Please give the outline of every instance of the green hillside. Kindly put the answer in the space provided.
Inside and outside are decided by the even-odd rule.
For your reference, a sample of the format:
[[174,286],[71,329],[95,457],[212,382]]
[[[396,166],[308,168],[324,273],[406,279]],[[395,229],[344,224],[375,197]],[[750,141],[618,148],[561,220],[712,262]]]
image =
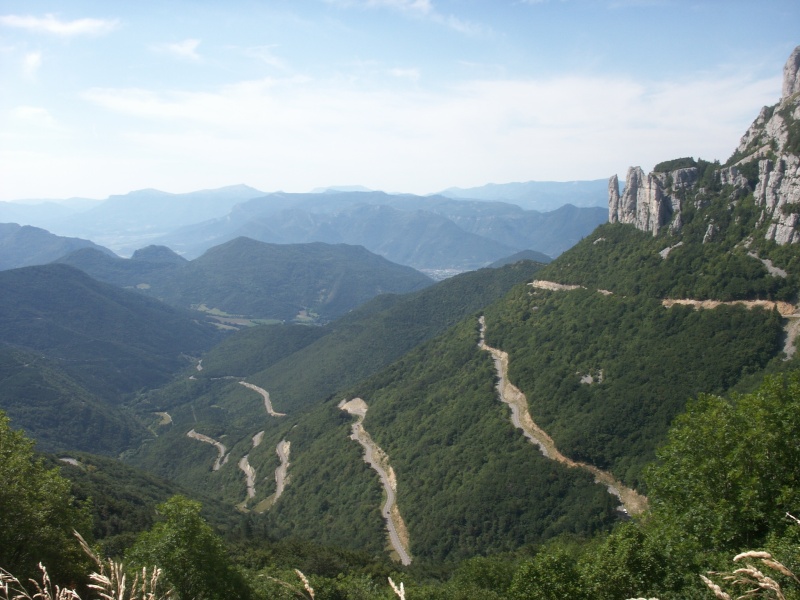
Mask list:
[[[494,393],[491,360],[477,348],[476,328],[463,324],[406,356],[389,370],[312,411],[285,435],[292,443],[291,482],[284,495],[264,517],[266,529],[276,535],[301,537],[342,546],[379,552],[387,543],[380,511],[381,490],[374,472],[363,463],[361,448],[349,438],[352,419],[335,405],[341,399],[360,394],[370,406],[365,425],[377,443],[386,451],[398,476],[398,502],[409,529],[412,556],[423,563],[440,564],[479,554],[506,551],[564,532],[587,534],[616,520],[615,502],[590,476],[551,463],[514,431]],[[416,387],[412,394],[404,385],[403,374],[415,366]]]
[[[255,472],[268,474],[246,506],[263,513],[264,528],[278,536],[298,535],[324,543],[377,552],[387,548],[377,475],[358,459],[362,451],[348,436],[353,418],[335,408],[340,400],[361,396],[370,407],[363,426],[386,453],[397,477],[397,502],[407,527],[411,553],[420,564],[448,564],[473,556],[512,551],[565,534],[589,536],[619,520],[618,501],[588,473],[550,461],[511,424],[509,408],[497,401],[496,374],[489,355],[477,347],[478,314],[485,314],[487,344],[509,353],[509,378],[526,396],[531,416],[567,458],[603,469],[645,494],[648,490],[644,475],[674,420],[699,393],[725,394],[735,389],[751,389],[764,373],[793,369],[794,361],[783,361],[787,321],[775,303],[796,297],[796,278],[777,275],[754,252],[773,257],[775,266],[789,266],[775,245],[742,244],[742,234],[757,226],[754,196],[745,195],[729,210],[730,188],[719,186],[695,214],[685,211],[682,231],[655,235],[619,223],[605,225],[549,265],[522,272],[519,264],[494,272],[469,273],[409,296],[383,296],[316,332],[288,326],[241,332],[204,357],[202,372],[140,400],[140,412],[169,411],[174,424],[132,458],[134,463],[235,504],[246,500],[244,475],[235,462],[246,453]],[[271,473],[280,465],[274,448],[282,439],[291,442],[290,484],[277,503],[267,499],[277,491]],[[210,471],[217,450],[185,436],[192,427],[227,446],[231,460],[217,471]],[[274,409],[289,416],[268,418],[260,396],[238,384],[241,378],[268,390]],[[501,274],[507,294],[482,294],[479,302],[466,300]],[[715,308],[663,304],[665,300],[716,300]],[[717,226],[714,241],[702,233],[712,220]],[[264,444],[255,449],[250,438],[262,429]],[[752,307],[731,301],[762,300],[774,303]],[[531,285],[534,279],[559,285]]]
[[40,355],[4,348],[0,352],[0,406],[13,420],[14,426],[23,429],[36,440],[38,451],[53,451],[70,449],[117,455],[140,444],[149,434],[139,421],[130,413],[98,393],[93,392],[63,369],[62,361],[49,359]]
[[[274,448],[288,429],[304,421],[304,412],[328,399],[332,394],[385,367],[422,342],[429,339],[502,295],[516,283],[529,279],[542,265],[525,261],[499,269],[486,269],[457,276],[412,294],[380,296],[339,320],[322,327],[290,325],[264,326],[237,332],[203,357],[201,372],[196,370],[166,387],[140,396],[133,409],[144,416],[163,411],[169,412],[172,422],[167,426],[158,426],[159,437],[141,448],[130,460],[139,466],[192,487],[239,503],[244,497],[244,481],[235,461],[252,449],[249,462],[260,472],[272,472],[278,465]],[[224,443],[234,458],[216,472],[209,471],[217,450],[186,437],[186,433],[192,428]],[[244,379],[269,391],[274,410],[288,414],[287,418],[271,418],[266,414],[262,397],[238,383]],[[264,443],[254,450],[251,439],[260,430],[265,430]],[[266,481],[256,501],[272,493],[274,482]]]
[[[238,543],[227,546],[201,518],[201,505],[179,496],[162,503],[153,522],[142,508],[121,519],[124,503],[149,507],[166,489],[131,472],[140,489],[125,500],[125,483],[88,484],[80,498],[101,493],[95,520],[108,510],[110,545],[118,552],[143,527],[125,556],[135,567],[159,563],[184,599],[210,592],[218,598],[391,598],[385,578],[407,582],[408,598],[567,599],[800,598],[800,444],[800,374],[796,342],[800,327],[800,221],[799,215],[800,46],[789,59],[781,104],[763,109],[726,165],[687,157],[664,161],[650,175],[631,167],[622,194],[615,175],[609,183],[609,222],[548,265],[526,262],[468,273],[406,295],[382,294],[324,326],[274,325],[237,332],[209,351],[206,328],[143,298],[96,282],[63,265],[0,273],[5,294],[0,319],[2,374],[12,392],[5,401],[35,421],[34,401],[13,390],[46,390],[67,411],[96,403],[86,390],[115,389],[126,413],[106,413],[98,403],[90,422],[99,435],[126,434],[124,414],[134,414],[153,435],[124,454],[125,461],[240,512],[225,526]],[[15,534],[14,547],[54,556],[47,539],[65,540],[72,522],[87,528],[90,505],[75,502],[57,475],[43,473],[27,442],[0,417],[0,474],[13,485],[0,486],[0,517]],[[252,270],[231,268],[267,245],[238,239],[180,267],[193,269],[212,299],[229,287],[231,304],[260,306]],[[124,365],[150,370],[160,348],[163,369],[140,383]],[[36,509],[53,498],[63,510],[48,523]],[[312,577],[297,585],[290,567],[302,563]],[[270,265],[279,273],[297,256],[293,249]],[[64,552],[61,580],[81,566]],[[297,277],[330,284],[311,266]],[[158,250],[149,257],[179,266],[175,258]],[[107,469],[109,464],[85,459],[86,471]],[[200,359],[190,363],[174,356],[179,347]],[[32,572],[33,556],[11,563]]]
[[136,253],[131,259],[111,258],[89,251],[79,251],[61,260],[86,272],[97,279],[129,288],[177,307],[187,309],[213,310],[216,314],[241,316],[265,320],[325,322],[340,316],[379,294],[415,291],[431,284],[431,279],[411,268],[398,265],[369,252],[362,247],[319,243],[278,245],[241,237],[210,249],[194,261],[186,261],[165,248],[150,247]]
[[23,428],[38,439],[42,450],[71,449],[116,454],[138,445],[147,434],[143,426],[122,405],[126,397],[140,390],[164,384],[178,371],[191,364],[191,355],[197,356],[220,339],[213,326],[199,323],[183,312],[137,294],[95,281],[77,269],[63,265],[47,265],[0,272],[0,353],[0,409],[6,410],[16,426]]
[[125,549],[131,545],[138,533],[151,527],[155,521],[155,509],[157,505],[178,494],[194,497],[204,504],[203,516],[220,532],[228,534],[236,530],[241,524],[243,517],[233,512],[226,506],[206,496],[197,495],[168,481],[159,478],[112,458],[75,451],[61,454],[61,459],[51,455],[47,457],[49,467],[59,467],[61,474],[72,482],[72,493],[79,501],[90,502],[93,524],[92,535],[101,545],[107,555],[121,557]]

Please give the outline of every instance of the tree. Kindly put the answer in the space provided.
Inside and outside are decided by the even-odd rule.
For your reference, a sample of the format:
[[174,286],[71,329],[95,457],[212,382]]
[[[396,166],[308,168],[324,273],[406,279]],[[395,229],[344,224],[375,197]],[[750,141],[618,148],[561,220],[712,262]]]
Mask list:
[[87,506],[79,505],[71,494],[71,483],[60,475],[58,469],[46,469],[41,458],[35,456],[32,441],[22,432],[11,429],[9,418],[0,410],[0,541],[0,567],[15,574],[23,581],[37,576],[37,565],[40,561],[48,570],[55,583],[77,583],[83,579],[89,563],[72,531],[76,530],[86,535],[91,531],[91,519]]
[[243,576],[233,564],[222,541],[200,515],[201,504],[181,496],[175,496],[156,508],[163,520],[155,524],[152,529],[139,535],[136,542],[126,555],[127,562],[138,568],[155,564],[162,569],[167,580],[181,600],[213,600],[246,599],[251,597],[251,591]]
[[654,521],[665,535],[664,540],[684,539],[694,546],[693,550],[733,550],[758,544],[768,535],[786,527],[784,515],[797,509],[800,498],[800,446],[797,442],[797,433],[800,429],[800,374],[767,378],[758,390],[751,394],[734,396],[730,401],[714,395],[702,395],[688,406],[686,412],[678,418],[670,432],[668,442],[658,453],[659,462],[649,470],[647,480]]
[[510,596],[515,600],[547,600],[578,599],[588,597],[579,573],[576,559],[556,542],[541,549],[533,559],[522,564],[516,573],[510,588]]
[[597,548],[583,556],[580,568],[586,587],[590,590],[589,597],[598,600],[610,600],[650,595],[657,589],[662,592],[669,565],[668,558],[663,552],[658,539],[648,535],[647,530],[637,521],[619,524]]

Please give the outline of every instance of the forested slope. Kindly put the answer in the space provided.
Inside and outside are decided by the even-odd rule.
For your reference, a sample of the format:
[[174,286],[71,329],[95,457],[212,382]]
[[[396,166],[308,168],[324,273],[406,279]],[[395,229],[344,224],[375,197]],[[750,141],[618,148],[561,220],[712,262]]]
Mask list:
[[[202,370],[192,369],[167,387],[139,396],[134,408],[139,415],[149,416],[159,436],[129,457],[133,463],[197,489],[212,489],[212,493],[236,503],[244,500],[244,479],[235,462],[249,451],[249,461],[258,473],[271,473],[278,465],[275,448],[286,433],[305,419],[304,412],[327,400],[330,396],[385,367],[416,346],[434,336],[503,295],[515,284],[530,279],[542,265],[525,261],[497,269],[485,269],[456,276],[413,294],[380,296],[341,319],[323,327],[289,325],[265,326],[235,333],[203,358]],[[233,458],[217,472],[209,471],[217,451],[185,436],[191,428],[223,442]],[[261,396],[238,383],[245,380],[266,390],[276,411],[288,414],[281,418],[268,417]],[[275,491],[271,476],[258,488],[256,498],[247,504],[251,507]],[[172,423],[158,426],[153,413],[167,411]],[[252,449],[252,435],[264,430],[264,443]],[[293,447],[292,460],[303,455]]]

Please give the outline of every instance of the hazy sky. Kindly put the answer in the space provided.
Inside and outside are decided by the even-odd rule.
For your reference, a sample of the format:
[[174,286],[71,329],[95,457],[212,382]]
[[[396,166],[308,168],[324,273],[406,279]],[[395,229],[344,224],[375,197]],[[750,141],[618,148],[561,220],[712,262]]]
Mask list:
[[0,5],[0,200],[31,198],[101,197],[149,187],[177,193],[244,182],[263,191],[307,191],[320,186],[360,184],[375,189],[416,193],[515,181],[561,181],[606,178],[635,164],[649,170],[657,161],[688,155],[725,161],[762,106],[780,99],[782,66],[800,39],[800,3],[796,0],[233,0],[219,1],[1,0]]

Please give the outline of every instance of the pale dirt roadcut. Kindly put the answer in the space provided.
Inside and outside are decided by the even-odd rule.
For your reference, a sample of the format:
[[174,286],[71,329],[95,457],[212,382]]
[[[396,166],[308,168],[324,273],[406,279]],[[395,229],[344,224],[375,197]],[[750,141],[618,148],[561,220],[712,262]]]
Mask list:
[[[663,299],[662,304],[666,309],[676,305],[684,305],[691,306],[696,309],[713,309],[723,305],[741,305],[748,309],[759,308],[767,310],[777,310],[785,322],[783,328],[786,335],[784,346],[785,360],[792,358],[796,352],[796,339],[800,332],[800,314],[796,305],[782,301],[756,300],[741,300],[727,301],[683,299]],[[575,285],[569,285],[543,280],[535,280],[529,284],[532,288],[553,291],[570,291],[582,287]],[[786,272],[773,266],[770,260],[762,259],[750,252],[750,256],[762,261],[773,276],[784,278],[788,276]],[[598,289],[599,294],[611,295],[610,291]]]
[[671,299],[664,299],[661,304],[667,308],[677,305],[685,305],[692,306],[695,310],[704,309],[713,309],[723,305],[741,305],[750,310],[754,308],[761,308],[765,310],[777,310],[783,319],[783,328],[786,335],[783,349],[785,355],[784,361],[792,358],[796,352],[796,339],[800,331],[800,315],[796,306],[784,301],[752,300],[719,301],[713,300]]
[[288,483],[288,479],[287,475],[289,464],[290,449],[291,443],[287,440],[283,440],[276,446],[276,452],[280,461],[279,467],[275,469],[276,491],[274,496],[274,500],[277,501],[284,491],[286,483]]
[[510,407],[512,412],[512,422],[514,426],[523,430],[525,436],[538,447],[544,456],[572,468],[579,468],[592,472],[596,481],[606,486],[609,492],[620,499],[625,510],[632,515],[643,513],[647,506],[647,498],[625,486],[618,481],[609,473],[589,464],[575,461],[560,453],[551,437],[535,423],[529,413],[527,400],[524,394],[508,380],[508,354],[500,350],[487,346],[485,342],[485,319],[482,315],[479,320],[480,326],[480,336],[479,347],[491,354],[494,359],[499,381],[497,387],[500,399]]
[[255,497],[255,481],[256,473],[253,467],[249,463],[249,455],[246,455],[241,458],[238,464],[239,469],[245,474],[247,491],[247,498],[249,499]]
[[226,447],[221,443],[214,439],[205,435],[198,433],[193,429],[185,434],[191,438],[196,439],[202,442],[210,444],[216,447],[218,451],[218,456],[213,465],[211,470],[215,471],[219,470],[221,466],[225,464],[229,457]]
[[244,381],[240,381],[239,383],[244,386],[258,393],[263,397],[266,410],[269,415],[275,417],[280,417],[287,415],[284,413],[279,413],[274,411],[271,403],[269,393],[264,389]]
[[398,556],[401,563],[406,566],[411,564],[412,560],[409,551],[409,537],[406,527],[396,503],[396,477],[385,452],[375,444],[368,432],[363,428],[363,421],[368,408],[366,402],[360,398],[356,398],[347,402],[343,401],[338,404],[339,408],[359,418],[352,426],[352,434],[350,438],[360,443],[365,449],[364,459],[378,474],[386,494],[386,500],[382,508],[382,515],[386,522],[390,544]]
[[[256,471],[249,463],[249,454],[248,454],[241,458],[238,464],[239,469],[245,474],[245,478],[247,491],[247,498],[243,504],[246,505],[247,499],[255,497],[255,485]],[[261,431],[256,434],[252,437],[252,448],[258,447],[263,439],[265,432]]]
[[260,513],[266,512],[274,505],[284,492],[286,487],[289,483],[289,477],[288,473],[291,442],[284,439],[279,442],[276,447],[276,452],[280,461],[280,465],[275,469],[276,492],[271,495],[260,502],[254,508],[255,512]]

